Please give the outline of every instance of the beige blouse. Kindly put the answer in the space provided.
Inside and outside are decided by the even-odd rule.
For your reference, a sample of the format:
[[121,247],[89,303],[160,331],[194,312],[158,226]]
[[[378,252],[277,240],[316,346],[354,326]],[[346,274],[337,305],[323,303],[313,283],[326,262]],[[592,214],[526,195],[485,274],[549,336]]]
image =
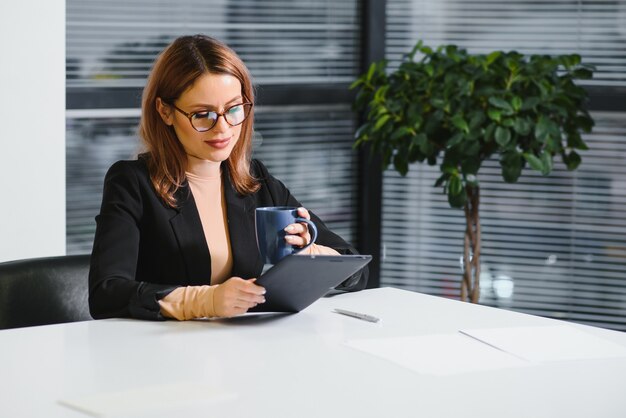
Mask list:
[[208,245],[211,259],[211,286],[191,286],[178,288],[159,301],[162,313],[165,316],[182,320],[208,316],[216,316],[213,306],[213,293],[216,286],[229,278],[232,270],[233,263],[226,209],[221,177],[220,172],[208,174],[200,161],[190,157],[194,164],[190,164],[190,171],[185,173],[198,210],[206,241]]

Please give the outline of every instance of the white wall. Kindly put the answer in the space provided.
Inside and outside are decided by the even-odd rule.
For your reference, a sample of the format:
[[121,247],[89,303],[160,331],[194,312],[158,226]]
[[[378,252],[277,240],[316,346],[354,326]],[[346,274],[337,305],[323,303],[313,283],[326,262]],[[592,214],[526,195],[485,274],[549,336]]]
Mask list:
[[0,8],[0,261],[65,254],[65,0],[1,0]]

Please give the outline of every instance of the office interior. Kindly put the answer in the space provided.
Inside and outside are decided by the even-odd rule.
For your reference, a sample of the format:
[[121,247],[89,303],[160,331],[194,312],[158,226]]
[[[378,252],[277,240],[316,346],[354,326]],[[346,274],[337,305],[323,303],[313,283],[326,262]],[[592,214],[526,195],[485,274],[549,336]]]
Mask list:
[[3,57],[0,72],[4,100],[0,104],[4,127],[0,147],[3,199],[0,261],[47,256],[90,253],[105,171],[116,160],[133,158],[139,148],[137,128],[142,87],[156,53],[180,34],[203,33],[219,38],[232,46],[249,66],[258,90],[253,153],[310,209],[317,213],[332,229],[376,260],[370,264],[370,288],[387,286],[458,299],[465,220],[461,210],[450,208],[440,188],[432,186],[439,175],[438,166],[414,163],[405,178],[390,168],[384,172],[365,150],[354,150],[354,133],[363,117],[352,109],[355,92],[347,87],[375,61],[386,59],[394,69],[419,38],[432,47],[451,43],[478,53],[502,50],[544,54],[576,53],[596,68],[594,78],[583,83],[589,94],[589,107],[596,123],[592,133],[583,136],[589,147],[578,170],[569,172],[559,160],[549,177],[526,170],[516,185],[502,182],[496,160],[489,162],[480,173],[482,238],[481,304],[623,331],[626,327],[626,181],[626,1],[528,0],[511,1],[405,0],[264,1],[192,0],[183,2],[76,0],[53,2],[31,0],[22,2],[3,2],[1,9]]

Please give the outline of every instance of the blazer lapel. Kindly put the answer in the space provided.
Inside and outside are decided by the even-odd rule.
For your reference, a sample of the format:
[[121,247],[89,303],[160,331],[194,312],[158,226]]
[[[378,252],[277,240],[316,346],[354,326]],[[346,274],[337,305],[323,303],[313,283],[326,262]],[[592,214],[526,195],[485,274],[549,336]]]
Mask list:
[[175,235],[186,267],[188,285],[201,285],[210,284],[211,276],[211,261],[208,247],[195,201],[187,183],[185,183],[175,194],[178,204],[177,213],[169,220]]
[[255,224],[255,211],[256,205],[252,195],[240,195],[233,186],[227,164],[223,162],[222,167],[224,174],[223,179],[223,184],[227,209],[228,226],[231,244],[231,249],[233,257],[233,268],[232,275],[246,279],[260,276],[263,267],[263,263],[259,254],[256,241]]

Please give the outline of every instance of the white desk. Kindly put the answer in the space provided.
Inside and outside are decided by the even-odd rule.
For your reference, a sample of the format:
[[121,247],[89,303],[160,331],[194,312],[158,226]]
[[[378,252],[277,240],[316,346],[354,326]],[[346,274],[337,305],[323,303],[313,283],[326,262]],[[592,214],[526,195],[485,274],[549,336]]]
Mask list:
[[[82,399],[87,396],[152,388],[160,384],[184,385],[196,384],[201,390],[216,394],[212,399],[200,401],[196,399],[156,410],[136,410],[112,416],[189,417],[511,417],[535,418],[548,417],[626,417],[626,358],[565,361],[529,367],[443,376],[424,375],[375,356],[346,346],[345,340],[452,333],[464,328],[479,328],[554,325],[556,321],[388,288],[384,288],[322,299],[299,314],[279,317],[243,317],[220,321],[156,322],[125,320],[107,320],[0,331],[0,417],[83,417],[88,416],[59,404],[60,399]],[[382,317],[382,323],[375,324],[332,313],[336,306]],[[626,334],[588,327],[578,328],[626,346]]]

